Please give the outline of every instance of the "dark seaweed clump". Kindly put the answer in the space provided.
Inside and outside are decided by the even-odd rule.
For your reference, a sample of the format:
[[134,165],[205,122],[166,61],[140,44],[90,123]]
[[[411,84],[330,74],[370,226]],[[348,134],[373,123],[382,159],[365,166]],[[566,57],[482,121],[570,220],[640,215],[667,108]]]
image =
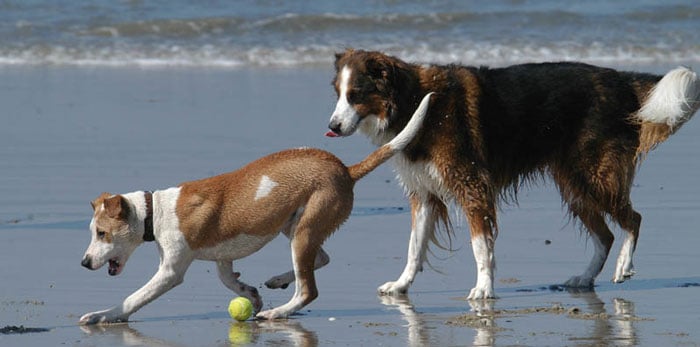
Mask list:
[[49,331],[49,329],[43,328],[35,328],[20,326],[9,326],[9,325],[2,328],[0,328],[0,333],[3,334],[21,334],[28,333],[45,332]]

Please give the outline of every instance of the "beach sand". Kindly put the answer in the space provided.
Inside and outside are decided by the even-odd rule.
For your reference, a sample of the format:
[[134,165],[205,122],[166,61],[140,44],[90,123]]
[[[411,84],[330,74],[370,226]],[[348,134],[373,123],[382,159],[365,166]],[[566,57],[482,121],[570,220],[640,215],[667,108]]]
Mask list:
[[[593,292],[569,292],[557,285],[585,268],[594,250],[574,224],[568,221],[555,189],[548,182],[520,191],[519,206],[503,205],[500,212],[500,234],[496,246],[498,299],[475,307],[464,299],[477,277],[464,221],[456,217],[457,235],[452,241],[453,253],[435,248],[427,266],[405,297],[377,297],[376,287],[399,276],[405,262],[410,223],[408,204],[388,164],[357,183],[354,215],[324,244],[332,263],[316,272],[320,297],[290,320],[233,322],[225,310],[233,294],[219,282],[213,262],[195,262],[188,271],[184,283],[134,314],[128,324],[81,328],[76,324],[81,314],[114,306],[152,277],[159,260],[154,244],[145,244],[134,253],[120,277],[109,277],[105,268],[92,272],[79,266],[89,239],[90,201],[103,191],[117,193],[168,188],[181,182],[233,170],[258,157],[289,147],[311,146],[329,150],[349,164],[358,161],[374,148],[362,134],[338,140],[322,137],[336,100],[330,85],[333,68],[259,69],[170,69],[38,67],[0,67],[0,264],[0,346],[111,346],[122,345],[193,346],[265,345],[500,346],[700,346],[700,269],[699,235],[700,187],[695,181],[700,167],[700,121],[695,119],[647,157],[636,178],[632,201],[644,217],[635,262],[637,275],[626,283],[614,285],[610,281],[623,234],[615,228],[618,240]],[[292,268],[286,238],[277,238],[259,252],[234,264],[244,282],[259,287],[266,308],[286,303],[294,291],[265,289],[264,280]],[[662,73],[673,66],[646,66],[637,70]],[[16,331],[15,327],[49,329],[46,332]]]

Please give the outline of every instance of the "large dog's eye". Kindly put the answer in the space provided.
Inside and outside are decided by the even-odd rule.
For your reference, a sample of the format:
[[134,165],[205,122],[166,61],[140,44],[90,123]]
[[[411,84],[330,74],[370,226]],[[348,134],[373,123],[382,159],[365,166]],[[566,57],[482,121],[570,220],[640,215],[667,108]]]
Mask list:
[[106,236],[106,232],[105,232],[101,230],[97,230],[96,232],[97,236],[99,239],[102,239]]
[[358,99],[361,94],[361,92],[359,89],[355,88],[350,90],[349,90],[346,95],[347,100],[350,104],[354,104],[358,102]]

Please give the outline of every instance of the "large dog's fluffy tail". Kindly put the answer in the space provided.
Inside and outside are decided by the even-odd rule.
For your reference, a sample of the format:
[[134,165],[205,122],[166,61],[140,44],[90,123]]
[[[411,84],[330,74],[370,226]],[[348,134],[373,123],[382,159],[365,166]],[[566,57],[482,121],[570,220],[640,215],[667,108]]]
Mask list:
[[679,67],[668,72],[651,90],[636,115],[641,124],[640,135],[640,143],[637,151],[638,155],[644,155],[664,141],[693,116],[700,106],[700,80],[695,72],[686,67]]
[[423,121],[427,113],[429,104],[430,98],[433,93],[428,93],[423,99],[407,124],[401,132],[388,143],[380,147],[369,155],[362,161],[348,168],[350,175],[355,182],[385,162],[396,153],[402,150],[411,142],[422,127]]

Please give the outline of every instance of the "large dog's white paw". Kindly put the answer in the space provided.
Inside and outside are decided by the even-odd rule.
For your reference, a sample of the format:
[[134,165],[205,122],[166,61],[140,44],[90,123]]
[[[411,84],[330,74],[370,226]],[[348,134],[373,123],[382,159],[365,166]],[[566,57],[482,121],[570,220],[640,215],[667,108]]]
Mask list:
[[469,300],[477,300],[492,299],[496,299],[497,297],[495,294],[494,289],[491,287],[477,287],[479,286],[472,288],[468,297],[466,298]]
[[594,278],[583,276],[574,276],[567,280],[564,284],[564,286],[572,288],[592,288],[594,285]]
[[387,282],[378,288],[378,295],[389,295],[394,296],[407,294],[410,284],[397,281],[391,281]]
[[633,276],[636,272],[633,267],[630,263],[629,266],[618,266],[618,267],[613,278],[613,282],[616,283],[622,283]]
[[128,316],[122,314],[116,313],[114,309],[110,309],[106,310],[100,311],[84,314],[80,319],[78,324],[83,325],[106,324],[113,323],[119,323],[128,321]]

